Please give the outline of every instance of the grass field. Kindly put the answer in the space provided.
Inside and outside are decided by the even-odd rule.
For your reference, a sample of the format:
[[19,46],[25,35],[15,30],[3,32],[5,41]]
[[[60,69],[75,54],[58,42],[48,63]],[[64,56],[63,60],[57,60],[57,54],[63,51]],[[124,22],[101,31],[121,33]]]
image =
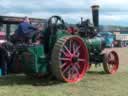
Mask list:
[[0,79],[0,96],[128,96],[128,49],[125,48],[121,49],[113,49],[117,51],[120,57],[120,64],[119,69],[117,73],[113,75],[110,75],[104,74],[102,66],[97,68],[96,69],[93,65],[92,67],[90,71],[89,71],[81,82],[74,84],[70,84],[59,82],[55,80],[50,80],[46,79],[40,80],[32,80],[27,78],[23,75],[13,75],[1,78]]

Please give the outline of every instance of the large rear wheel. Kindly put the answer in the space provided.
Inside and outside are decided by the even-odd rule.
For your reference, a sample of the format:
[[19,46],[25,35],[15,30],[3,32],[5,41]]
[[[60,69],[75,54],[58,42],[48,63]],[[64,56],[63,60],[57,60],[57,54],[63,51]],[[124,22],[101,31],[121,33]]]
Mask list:
[[62,81],[68,82],[70,83],[74,83],[80,81],[83,77],[86,72],[87,72],[88,62],[88,51],[83,41],[80,37],[76,36],[66,36],[68,37],[64,37],[58,40],[55,45],[53,49],[52,55],[51,66],[52,71],[54,76],[58,79]]

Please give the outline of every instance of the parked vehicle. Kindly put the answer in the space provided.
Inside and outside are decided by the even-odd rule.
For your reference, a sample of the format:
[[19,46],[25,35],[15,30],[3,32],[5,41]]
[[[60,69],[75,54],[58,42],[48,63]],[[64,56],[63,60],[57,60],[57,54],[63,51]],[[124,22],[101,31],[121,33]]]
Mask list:
[[107,48],[111,48],[114,47],[115,36],[114,35],[112,32],[100,32],[96,35],[99,37],[103,37],[105,41],[106,45]]

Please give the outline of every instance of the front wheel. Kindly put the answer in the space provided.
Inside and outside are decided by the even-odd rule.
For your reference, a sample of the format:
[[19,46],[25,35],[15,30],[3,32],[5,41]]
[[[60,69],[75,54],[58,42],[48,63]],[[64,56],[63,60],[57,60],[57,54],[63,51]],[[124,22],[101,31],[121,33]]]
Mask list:
[[113,74],[117,72],[119,65],[119,60],[118,55],[115,51],[111,51],[109,52],[108,52],[104,54],[103,63],[103,67],[105,72],[109,74]]

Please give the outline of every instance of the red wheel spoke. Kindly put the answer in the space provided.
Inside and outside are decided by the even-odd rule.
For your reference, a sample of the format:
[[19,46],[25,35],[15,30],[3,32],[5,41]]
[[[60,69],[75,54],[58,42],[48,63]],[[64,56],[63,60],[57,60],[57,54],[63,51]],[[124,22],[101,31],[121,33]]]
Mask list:
[[74,77],[74,70],[75,69],[71,68],[71,78],[73,81]]
[[79,63],[75,63],[75,64],[80,70],[80,67]]
[[71,59],[69,58],[59,58],[59,60],[67,61],[71,61]]
[[72,65],[71,72],[72,77],[71,75],[72,79],[73,79],[79,76],[79,72],[75,65]]
[[68,78],[70,81],[71,77],[71,70],[69,70],[68,73]]
[[80,48],[80,46],[79,46],[74,50],[74,54],[76,54]]
[[70,51],[65,44],[64,47],[66,49],[70,56],[72,55]]
[[67,58],[69,56],[68,53],[64,52],[64,50],[61,50],[61,51]]
[[74,64],[73,68],[76,73],[76,76],[80,76],[78,75],[80,74],[76,66]]
[[61,64],[60,68],[62,68],[66,66],[67,64],[68,63],[64,63],[62,64]]
[[78,59],[79,62],[85,62],[87,60],[83,59]]
[[70,66],[71,65],[67,66],[66,67],[63,71],[63,73],[67,72],[70,67]]

